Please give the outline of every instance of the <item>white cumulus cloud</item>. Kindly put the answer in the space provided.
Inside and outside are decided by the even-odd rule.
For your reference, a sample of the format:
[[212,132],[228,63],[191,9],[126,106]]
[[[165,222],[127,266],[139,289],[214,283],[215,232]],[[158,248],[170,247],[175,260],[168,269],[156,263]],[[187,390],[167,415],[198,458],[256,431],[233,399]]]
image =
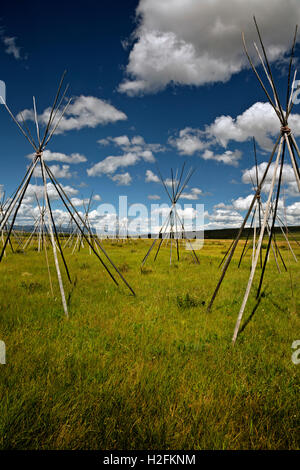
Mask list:
[[18,60],[22,59],[21,52],[21,48],[16,44],[17,38],[15,37],[11,37],[2,35],[2,41],[5,46],[5,52],[10,55],[11,55],[17,60]]
[[117,185],[127,186],[131,184],[132,178],[128,171],[127,173],[116,174],[110,178],[114,181],[117,182]]
[[[57,128],[56,133],[61,133],[73,130],[79,130],[86,127],[94,128],[101,124],[102,125],[122,120],[126,120],[127,118],[126,114],[116,108],[108,102],[93,96],[86,96],[82,95],[78,97],[75,97],[67,109]],[[16,115],[18,120],[22,120],[22,115],[25,120],[34,121],[34,113],[32,109],[26,109]],[[49,119],[51,109],[47,108],[38,116],[38,120],[42,125],[46,126]],[[59,116],[59,112],[55,121],[56,123]]]
[[151,170],[147,170],[146,173],[145,178],[145,182],[149,183],[152,182],[159,183],[160,181],[159,177]]
[[[299,191],[297,185],[294,171],[292,165],[286,163],[283,165],[282,176],[282,187],[285,188],[286,186],[286,195],[294,197],[299,197]],[[244,170],[242,177],[242,182],[246,184],[253,184],[253,182],[256,187],[256,168],[254,165],[252,168]],[[270,166],[262,188],[263,192],[268,192],[271,184],[274,173],[275,167],[275,161]],[[257,166],[258,181],[261,181],[267,167],[268,163],[266,162],[262,162]],[[280,167],[278,165],[276,175],[276,183],[278,182],[280,171]]]
[[255,13],[261,27],[269,56],[272,61],[281,58],[288,50],[295,25],[300,21],[300,12],[298,0],[247,0],[140,0],[137,10],[138,25],[133,36],[134,40],[126,70],[127,76],[119,86],[119,91],[130,96],[146,93],[152,93],[161,90],[171,83],[182,85],[201,85],[209,83],[224,82],[230,79],[232,75],[240,71],[248,65],[241,43],[241,31],[245,32],[250,45],[256,37],[252,17]]
[[198,197],[203,194],[202,190],[198,188],[190,188],[192,189],[188,192],[183,192],[180,197],[182,199],[192,200],[196,200],[200,198]]

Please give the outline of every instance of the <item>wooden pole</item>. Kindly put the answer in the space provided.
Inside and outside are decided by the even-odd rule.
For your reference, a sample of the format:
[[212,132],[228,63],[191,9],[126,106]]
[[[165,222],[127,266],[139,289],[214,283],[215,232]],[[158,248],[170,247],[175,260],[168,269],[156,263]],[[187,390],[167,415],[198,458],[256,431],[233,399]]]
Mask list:
[[69,318],[69,315],[65,295],[61,274],[57,256],[55,240],[54,237],[51,223],[51,219],[49,203],[47,189],[46,174],[44,162],[42,156],[40,156],[40,160],[42,173],[42,177],[44,186],[44,195],[48,220],[48,224],[50,237],[52,246],[53,253],[58,280],[62,301],[64,312],[67,318]]

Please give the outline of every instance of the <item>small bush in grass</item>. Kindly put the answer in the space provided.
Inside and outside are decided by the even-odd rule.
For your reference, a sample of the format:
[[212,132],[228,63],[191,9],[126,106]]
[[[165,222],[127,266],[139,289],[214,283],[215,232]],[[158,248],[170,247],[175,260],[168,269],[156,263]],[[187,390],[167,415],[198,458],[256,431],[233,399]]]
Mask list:
[[195,265],[196,263],[195,264],[195,259],[193,255],[189,255],[191,256],[187,256],[185,259],[189,265]]
[[130,271],[128,270],[130,269],[128,264],[127,263],[123,263],[120,267],[119,265],[119,271],[123,273]]
[[79,266],[80,268],[81,269],[90,269],[90,265],[87,263],[83,263]]
[[141,268],[141,274],[149,274],[153,272],[153,269],[151,268]]
[[196,307],[200,305],[205,305],[205,301],[199,301],[188,293],[184,294],[186,295],[181,296],[177,296],[177,304],[179,308],[187,308]]
[[34,293],[43,290],[43,285],[37,282],[31,282],[27,283],[24,281],[23,280],[20,284],[20,288],[21,287],[29,292],[27,293]]

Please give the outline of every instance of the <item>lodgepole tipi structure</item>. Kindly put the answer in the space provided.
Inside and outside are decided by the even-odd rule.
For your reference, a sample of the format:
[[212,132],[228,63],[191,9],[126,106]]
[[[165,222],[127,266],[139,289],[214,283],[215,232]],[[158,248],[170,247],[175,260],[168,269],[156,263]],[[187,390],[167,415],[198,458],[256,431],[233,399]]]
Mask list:
[[[0,95],[0,99],[13,120],[26,139],[34,149],[34,156],[31,163],[28,168],[23,179],[7,205],[3,214],[0,220],[0,234],[9,223],[9,227],[0,256],[0,262],[2,261],[6,247],[10,240],[11,234],[21,205],[34,172],[36,168],[40,167],[44,191],[44,198],[46,222],[52,248],[54,260],[60,291],[62,303],[65,315],[69,317],[67,304],[58,257],[59,253],[69,281],[72,282],[57,230],[54,218],[48,191],[48,180],[53,186],[60,200],[70,215],[79,231],[101,263],[115,284],[118,285],[118,282],[107,265],[102,258],[100,251],[121,279],[132,293],[134,296],[135,293],[119,270],[115,265],[103,247],[99,240],[95,239],[97,250],[92,246],[89,236],[91,233],[90,229],[76,209],[62,186],[57,180],[48,166],[45,161],[43,153],[52,138],[62,119],[71,101],[69,98],[63,105],[68,87],[68,84],[62,94],[62,90],[64,79],[66,72],[64,72],[59,84],[44,133],[40,134],[35,98],[33,96],[33,104],[34,118],[36,130],[36,139],[35,141],[22,115],[20,123]],[[11,222],[8,222],[11,216]]]
[[[1,196],[0,203],[0,219],[1,221],[5,213],[5,209],[8,202],[8,200],[5,201],[5,192],[3,192]],[[5,240],[5,236],[9,231],[9,224],[7,223],[2,226],[1,225],[0,235],[1,243],[4,248]],[[18,244],[20,249],[22,250],[22,246],[21,241],[18,236],[14,230],[12,230],[11,233]],[[12,241],[12,237],[10,236],[8,240],[8,243],[12,252],[13,253],[14,253],[14,249]],[[6,250],[4,250],[4,256],[6,256]]]
[[[294,173],[295,180],[300,193],[300,175],[297,161],[297,157],[300,158],[300,153],[299,149],[288,122],[293,106],[293,97],[295,85],[296,71],[294,72],[293,81],[291,81],[294,56],[297,34],[297,27],[296,27],[289,64],[285,102],[285,109],[280,100],[277,88],[275,84],[271,68],[258,25],[255,16],[254,21],[261,48],[261,51],[254,42],[254,46],[263,69],[270,91],[268,91],[267,87],[257,70],[248,52],[243,32],[242,38],[244,49],[250,65],[262,88],[279,121],[279,133],[262,177],[259,183],[249,208],[235,240],[226,258],[221,275],[211,299],[207,310],[210,311],[221,285],[231,261],[236,248],[246,224],[256,204],[267,177],[271,170],[271,165],[274,160],[272,177],[258,238],[255,248],[251,270],[248,282],[236,323],[232,339],[233,346],[235,343],[239,332],[242,319],[248,300],[261,251],[263,239],[269,218],[271,217],[271,223],[270,232],[268,236],[268,241],[260,275],[259,283],[256,294],[256,300],[260,298],[261,291],[272,240],[277,213],[281,187],[283,170],[283,166],[286,158],[290,159]],[[274,194],[274,203],[272,204],[273,196]]]
[[33,230],[27,238],[23,246],[23,250],[30,247],[33,241],[37,239],[38,241],[38,245],[37,249],[39,253],[46,242],[47,235],[46,212],[44,204],[41,206],[36,193],[35,192],[35,197],[37,202],[37,206],[39,213],[37,217],[34,220]]
[[[71,247],[73,244],[72,255],[77,251],[79,252],[81,248],[84,248],[84,238],[81,232],[76,225],[73,229],[73,221],[71,216],[68,226],[68,231],[70,234],[67,239],[64,245],[64,249],[66,246]],[[90,222],[89,215],[91,208],[93,193],[92,193],[88,201],[87,206],[83,199],[82,203],[84,211],[83,221],[85,225],[90,230],[85,234],[88,236],[90,244],[89,245],[89,253],[92,254],[91,247],[92,243],[95,249],[94,236],[92,236],[92,230]]]
[[[253,136],[253,141],[255,165],[255,182],[250,173],[250,177],[255,195],[257,191],[258,191],[255,203],[253,207],[251,220],[239,259],[237,268],[240,268],[243,260],[246,256],[248,251],[252,248],[252,263],[254,259],[255,247],[257,237],[257,233],[260,233],[262,222],[262,218],[264,214],[264,208],[261,195],[261,191],[258,188],[259,184],[257,159],[255,138]],[[281,263],[285,271],[287,271],[287,267],[276,239],[275,231],[273,231],[271,243],[271,247],[274,259],[279,273],[281,272],[280,267]],[[291,253],[293,258],[297,262],[297,258],[293,250],[288,237],[289,232],[287,227],[280,217],[278,213],[276,215],[276,221]],[[271,210],[266,225],[268,236],[271,232],[270,225],[273,213],[273,200],[271,206]],[[235,240],[233,240],[221,261],[218,267],[221,267],[229,252]],[[262,248],[261,246],[259,260],[259,265],[262,269]]]
[[179,240],[184,239],[189,245],[194,262],[199,264],[199,260],[188,237],[187,236],[183,221],[178,213],[176,205],[183,191],[186,187],[195,170],[191,167],[183,179],[185,164],[184,162],[181,171],[179,179],[177,182],[178,169],[174,178],[174,173],[172,168],[171,171],[171,180],[170,178],[171,194],[166,183],[163,179],[158,166],[157,168],[161,182],[162,183],[170,201],[171,205],[169,212],[157,235],[141,263],[141,269],[142,269],[158,240],[160,240],[153,260],[156,261],[157,257],[164,242],[169,243],[170,245],[170,265],[172,264],[173,248],[173,244],[176,251],[177,262],[180,260],[180,245]]

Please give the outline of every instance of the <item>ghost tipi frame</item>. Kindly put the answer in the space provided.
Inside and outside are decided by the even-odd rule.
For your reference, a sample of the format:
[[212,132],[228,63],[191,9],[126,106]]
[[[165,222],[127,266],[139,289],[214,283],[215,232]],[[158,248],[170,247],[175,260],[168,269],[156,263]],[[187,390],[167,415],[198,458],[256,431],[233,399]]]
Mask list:
[[41,206],[38,199],[37,195],[35,192],[35,197],[37,202],[37,206],[39,211],[39,215],[35,218],[32,232],[31,233],[25,242],[23,246],[23,250],[24,250],[31,245],[31,244],[35,239],[36,236],[38,240],[38,252],[42,251],[41,250],[41,247],[43,247],[46,235],[46,222],[45,220],[46,216],[46,212],[45,205]]
[[[252,244],[254,248],[255,245],[256,224],[255,215],[255,210],[258,217],[258,226],[260,232],[262,221],[262,215],[264,214],[264,210],[260,190],[257,198],[256,203],[253,209],[253,215],[250,227],[251,228],[254,221],[254,235]],[[280,271],[278,259],[279,258],[286,272],[287,268],[279,246],[276,240],[275,229],[273,232],[273,242],[271,239],[271,247],[277,267],[279,273]],[[297,258],[293,250],[288,238],[288,229],[282,220],[277,211],[276,217],[276,221],[280,230],[285,240],[293,258],[294,258],[295,262],[298,262]],[[255,163],[255,184],[250,174],[251,179],[254,192],[256,193],[259,184],[258,171],[258,167],[256,149],[256,144],[254,136],[253,138],[254,153]],[[246,252],[247,239],[246,239],[239,262],[237,267],[240,267],[243,257]],[[271,210],[269,216],[271,220],[274,213],[274,204],[271,199]],[[268,221],[266,226],[269,236],[270,234],[270,227]],[[262,248],[260,254],[260,266],[262,269]],[[253,254],[255,253],[253,248]],[[285,227],[285,230],[282,228]]]
[[[259,233],[260,231],[262,223],[262,217],[264,213],[264,209],[261,196],[261,192],[259,192],[255,204],[254,203],[251,221],[237,266],[239,269],[249,249],[252,248],[252,262],[254,255],[257,230]],[[277,268],[278,272],[281,272],[279,264],[279,260],[280,260],[286,272],[287,268],[279,246],[276,240],[275,231],[273,231],[273,239],[271,242],[271,247]],[[298,261],[290,243],[288,237],[288,230],[277,212],[276,219],[282,234],[286,241],[289,249],[295,261]],[[250,173],[250,177],[255,194],[259,185],[258,168],[255,138],[253,136],[253,141],[255,164],[255,183]],[[269,235],[270,233],[270,228],[269,221],[272,217],[273,211],[273,207],[271,207],[271,211],[269,215],[269,220],[267,221],[266,228]],[[234,241],[233,241],[226,252],[219,265],[219,267],[222,265],[228,254]],[[260,268],[262,268],[262,248],[261,246],[260,255]],[[285,230],[282,229],[284,225]],[[251,234],[253,235],[251,240]]]
[[[1,220],[5,213],[5,209],[7,202],[6,200],[5,202],[5,192],[3,192],[0,202],[0,220]],[[6,232],[7,234],[9,230],[9,226],[7,222],[2,228],[0,232],[0,236],[2,244],[3,247],[4,245],[4,236]],[[22,246],[21,242],[19,238],[14,230],[12,230],[12,234],[16,240],[21,250],[22,250]],[[13,254],[14,252],[13,244],[11,238],[13,237],[10,237],[8,241],[9,244],[12,252]],[[4,256],[6,256],[6,251],[4,251]]]
[[[0,220],[0,234],[8,222],[11,215],[12,219],[0,256],[0,262],[2,261],[5,250],[10,238],[16,218],[34,171],[39,164],[40,166],[44,190],[44,198],[47,221],[57,275],[64,312],[67,318],[69,316],[65,293],[57,254],[57,250],[61,256],[69,282],[71,283],[71,279],[70,275],[59,238],[54,219],[48,192],[47,178],[52,184],[60,199],[70,215],[75,224],[88,244],[116,285],[118,285],[118,282],[100,255],[93,247],[86,232],[91,235],[89,228],[72,203],[70,199],[47,165],[44,159],[43,152],[57,129],[67,109],[71,102],[71,98],[67,100],[66,104],[63,104],[68,88],[68,84],[62,94],[61,92],[66,71],[64,72],[60,81],[50,113],[44,134],[41,137],[39,126],[35,99],[33,96],[33,101],[34,119],[36,128],[37,142],[34,140],[21,112],[20,115],[22,123],[14,116],[1,96],[0,99],[11,117],[28,142],[31,144],[35,152],[33,159],[27,170],[23,179],[9,202],[5,212]],[[95,240],[102,253],[116,272],[132,293],[136,295],[122,274],[115,265],[99,241]]]
[[[244,311],[247,304],[253,281],[265,231],[270,213],[273,212],[271,230],[268,238],[268,242],[257,291],[256,298],[259,299],[260,295],[273,234],[276,218],[281,185],[284,161],[286,156],[286,149],[290,158],[292,165],[298,190],[300,191],[300,174],[296,156],[300,157],[300,152],[292,132],[288,124],[289,117],[293,107],[293,98],[296,76],[296,70],[291,84],[291,78],[294,54],[297,35],[297,25],[295,32],[289,64],[286,99],[286,108],[284,112],[273,77],[272,71],[269,62],[258,25],[255,16],[254,21],[260,44],[261,52],[254,42],[254,45],[265,74],[268,83],[272,91],[269,93],[248,52],[245,40],[244,33],[242,33],[242,38],[244,49],[250,65],[258,80],[268,100],[279,120],[280,126],[280,131],[266,167],[263,175],[258,185],[250,206],[224,264],[223,270],[212,297],[208,306],[208,311],[210,311],[232,259],[233,255],[249,217],[256,203],[268,174],[275,155],[274,171],[272,176],[270,188],[258,240],[255,249],[250,275],[240,310],[238,315],[232,339],[233,346],[235,344],[239,331]],[[272,211],[272,197],[275,192],[275,187],[276,179],[278,180],[274,206]]]
[[[81,248],[84,248],[84,241],[83,236],[80,230],[76,226],[71,232],[70,236],[67,239],[64,246],[71,246],[74,241],[73,251],[72,249],[72,254],[74,254],[76,250],[79,252]],[[84,210],[84,216],[83,218],[85,226],[87,226],[89,230],[87,233],[89,240],[89,253],[92,254],[91,247],[91,243],[95,247],[93,241],[95,236],[91,237],[92,231],[89,218],[89,213],[91,208],[91,204],[93,196],[93,192],[88,201],[87,207],[83,199],[82,203]],[[70,221],[72,223],[72,217]]]
[[172,191],[171,195],[163,178],[158,167],[157,168],[159,175],[159,177],[171,202],[171,207],[167,216],[159,232],[142,261],[141,268],[142,269],[156,243],[160,239],[154,259],[154,262],[156,260],[163,242],[166,240],[170,242],[170,266],[172,263],[172,248],[176,240],[176,246],[177,262],[180,258],[179,232],[181,235],[181,239],[185,239],[187,244],[188,244],[195,263],[200,264],[196,253],[191,243],[186,234],[184,223],[178,213],[176,205],[179,199],[182,194],[195,170],[192,168],[188,171],[184,179],[183,179],[185,164],[184,162],[178,182],[177,179],[178,169],[176,172],[175,178],[174,176],[173,169],[171,169],[171,177],[170,182]]

